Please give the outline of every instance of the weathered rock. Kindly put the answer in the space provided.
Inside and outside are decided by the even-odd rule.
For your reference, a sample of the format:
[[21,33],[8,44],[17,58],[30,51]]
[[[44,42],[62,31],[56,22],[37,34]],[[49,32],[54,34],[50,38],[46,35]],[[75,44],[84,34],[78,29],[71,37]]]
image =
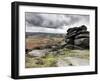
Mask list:
[[33,50],[29,49],[25,49],[25,53],[27,54],[29,52]]
[[64,41],[68,44],[74,45],[74,38],[69,38]]
[[[79,27],[73,27],[73,28],[70,28],[67,30],[67,33],[65,37],[65,42],[66,42],[67,46],[70,45],[72,50],[72,48],[77,47],[77,46],[81,48],[84,48],[85,49],[85,48],[89,48],[89,31],[87,31],[87,27],[85,25],[83,25]],[[71,45],[73,45],[71,46]],[[73,47],[72,47],[73,46]]]
[[72,31],[74,32],[69,32],[66,36],[66,38],[71,38],[72,36],[72,39],[75,35],[76,36],[77,31]]
[[74,48],[74,45],[70,44],[67,44],[65,47],[65,48],[72,49]]
[[75,39],[74,42],[75,45],[78,46],[85,48],[89,48],[89,38],[78,38],[80,39]]
[[70,28],[66,31],[68,32],[72,32],[78,29],[78,27],[73,27],[75,28]]
[[44,57],[48,51],[46,50],[33,50],[27,54],[31,55],[29,56],[38,57]]
[[75,35],[75,39],[84,38],[89,38],[89,34],[83,33],[84,34],[80,34],[76,36]]
[[83,31],[79,31],[78,30],[77,35],[82,34],[89,34],[89,31],[81,30]]

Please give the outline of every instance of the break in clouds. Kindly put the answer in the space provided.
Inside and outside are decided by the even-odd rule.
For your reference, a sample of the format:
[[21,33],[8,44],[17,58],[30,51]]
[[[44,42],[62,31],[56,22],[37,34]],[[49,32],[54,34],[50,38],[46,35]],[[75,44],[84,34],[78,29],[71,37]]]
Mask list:
[[[86,25],[88,29],[89,25],[89,15],[85,15],[73,14],[49,14],[45,13],[44,15],[44,13],[40,13],[26,12],[25,15],[26,31],[27,31],[31,29],[32,32],[32,27],[34,29],[33,32],[35,32],[35,30],[38,31],[38,32],[43,30],[44,27],[44,31],[47,31],[48,29],[52,29],[50,30],[52,31],[56,29],[57,30],[58,29],[59,31],[59,29],[63,31],[64,30],[69,28],[70,27],[80,26],[84,24],[85,25]],[[47,30],[46,29],[47,27]]]

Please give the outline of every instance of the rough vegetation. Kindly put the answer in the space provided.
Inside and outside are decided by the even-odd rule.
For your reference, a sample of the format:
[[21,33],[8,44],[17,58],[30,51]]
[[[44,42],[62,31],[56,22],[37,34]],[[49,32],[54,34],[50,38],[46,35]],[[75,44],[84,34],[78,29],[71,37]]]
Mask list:
[[82,62],[78,65],[82,65],[83,63],[82,64],[83,60],[86,60],[86,62],[84,61],[85,62],[84,65],[90,64],[89,63],[89,50],[76,50],[64,49],[60,51],[63,51],[61,52],[60,53],[64,52],[62,53],[64,54],[56,54],[56,55],[52,53],[47,54],[45,57],[36,57],[28,55],[26,55],[26,68],[31,68],[36,67],[40,68],[38,67],[53,67],[68,66],[75,66],[75,62],[74,64],[73,61],[69,60],[72,59],[75,61],[78,61],[75,59],[75,60],[73,59],[76,58],[81,59],[79,62]]
[[25,63],[25,67],[28,68],[32,68],[39,67],[37,68],[44,67],[57,67],[70,66],[85,65],[89,65],[89,32],[87,31],[87,27],[83,25],[79,27],[77,27],[69,28],[67,31],[66,36],[65,34],[61,35],[57,34],[58,35],[54,34],[54,35],[45,34],[39,35],[41,34],[36,34],[34,35],[32,34],[26,37],[26,46]]

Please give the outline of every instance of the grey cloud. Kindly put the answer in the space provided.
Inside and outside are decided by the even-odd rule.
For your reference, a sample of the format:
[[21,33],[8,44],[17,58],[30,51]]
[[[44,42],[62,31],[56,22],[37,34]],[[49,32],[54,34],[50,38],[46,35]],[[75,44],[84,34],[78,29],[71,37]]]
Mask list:
[[26,12],[25,15],[26,21],[26,25],[29,26],[38,26],[52,28],[62,28],[63,25],[67,25],[67,26],[77,23],[81,21],[88,23],[89,23],[89,15],[85,15],[71,14],[44,14],[36,13]]
[[84,15],[72,14],[74,15],[70,14],[68,14],[65,16],[70,18],[70,21],[69,22],[65,21],[66,25],[74,25],[72,24],[78,23],[82,21],[86,22],[84,23],[89,23],[89,15]]
[[33,26],[32,25],[38,26],[42,24],[43,23],[43,19],[42,16],[38,15],[39,14],[26,13],[26,24]]

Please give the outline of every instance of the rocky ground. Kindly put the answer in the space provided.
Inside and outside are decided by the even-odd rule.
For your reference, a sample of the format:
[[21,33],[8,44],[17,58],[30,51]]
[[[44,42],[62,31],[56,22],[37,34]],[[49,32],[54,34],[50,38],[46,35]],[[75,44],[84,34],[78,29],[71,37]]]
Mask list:
[[75,57],[66,57],[62,59],[60,59],[58,60],[57,65],[58,66],[60,67],[63,66],[61,67],[66,66],[80,66],[89,65],[89,61],[86,59]]
[[[90,57],[89,49],[89,31],[87,31],[87,27],[85,25],[81,25],[83,26],[77,27],[69,28],[67,31],[65,38],[61,38],[61,40],[60,40],[56,38],[56,40],[52,39],[52,41],[46,39],[45,41],[41,39],[42,40],[35,40],[35,43],[32,39],[31,41],[33,42],[29,45],[34,46],[34,49],[26,49],[25,63],[25,67],[27,68],[44,67],[59,67],[76,66],[84,66],[89,65],[89,55]],[[63,39],[65,40],[62,40]]]
[[[59,51],[61,51],[59,54],[58,56],[58,54],[49,52],[49,53],[44,55],[42,54],[39,55],[41,56],[37,55],[39,56],[30,55],[26,55],[26,68],[42,67],[61,67],[65,66],[63,67],[70,66],[82,66],[89,65],[89,50],[73,50],[65,49],[67,50],[64,49]],[[62,53],[63,50],[63,55]],[[42,53],[41,51],[40,53]]]

